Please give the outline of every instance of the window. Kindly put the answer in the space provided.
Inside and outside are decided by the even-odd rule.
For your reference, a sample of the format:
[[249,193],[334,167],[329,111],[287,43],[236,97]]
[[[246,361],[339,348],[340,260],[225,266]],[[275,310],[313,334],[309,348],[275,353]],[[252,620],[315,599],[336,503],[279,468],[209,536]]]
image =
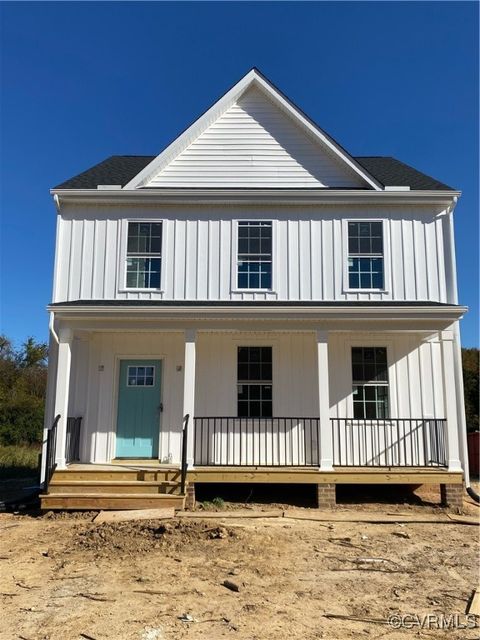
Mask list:
[[237,356],[238,402],[238,417],[272,417],[272,347],[239,347]]
[[349,289],[384,289],[383,228],[382,222],[350,222],[348,224],[348,275]]
[[352,347],[353,406],[354,412],[354,418],[366,419],[385,418],[389,418],[388,393],[388,378],[387,351],[385,347]]
[[128,229],[127,251],[126,268],[126,288],[145,289],[160,289],[161,263],[162,231],[162,223],[136,222],[128,222]]
[[272,222],[240,221],[238,225],[238,250],[237,273],[237,287],[243,289],[271,289],[272,283]]
[[127,377],[127,386],[154,386],[154,366],[128,366]]

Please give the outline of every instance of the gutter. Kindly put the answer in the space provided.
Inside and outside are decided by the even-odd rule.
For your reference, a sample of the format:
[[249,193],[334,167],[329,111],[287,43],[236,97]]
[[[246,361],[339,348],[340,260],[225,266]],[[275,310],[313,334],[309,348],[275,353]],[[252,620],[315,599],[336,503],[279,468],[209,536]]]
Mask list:
[[234,204],[238,202],[256,204],[263,203],[286,204],[346,204],[354,202],[358,203],[419,204],[443,204],[449,207],[454,199],[462,194],[458,191],[394,191],[319,189],[262,189],[211,189],[199,188],[175,189],[169,188],[153,189],[143,188],[134,190],[116,189],[53,189],[49,192],[54,196],[58,210],[63,202],[82,203],[86,201],[113,204],[136,202],[149,202],[167,204]]

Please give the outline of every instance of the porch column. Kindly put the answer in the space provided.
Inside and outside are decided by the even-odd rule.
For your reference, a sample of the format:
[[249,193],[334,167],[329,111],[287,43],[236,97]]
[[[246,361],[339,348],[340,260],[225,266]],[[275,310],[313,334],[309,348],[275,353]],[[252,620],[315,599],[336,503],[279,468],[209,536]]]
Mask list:
[[58,333],[59,338],[57,368],[55,396],[55,405],[54,416],[61,415],[57,427],[56,453],[55,458],[57,468],[62,469],[66,469],[66,434],[68,410],[71,366],[71,348],[73,336],[73,330],[66,328],[62,328]]
[[184,369],[184,384],[183,407],[183,416],[190,414],[187,447],[187,463],[189,468],[192,468],[194,463],[194,414],[195,392],[196,345],[196,330],[190,329],[185,331],[185,346]]
[[333,441],[330,420],[329,385],[328,333],[328,331],[319,330],[316,332],[317,348],[318,378],[319,419],[320,470],[329,471],[333,470]]
[[462,471],[462,466],[460,460],[458,420],[457,405],[457,401],[463,402],[463,399],[457,397],[456,391],[454,351],[455,347],[455,339],[454,332],[450,330],[441,331],[442,362],[443,364],[443,391],[445,407],[445,417],[447,421],[448,471]]

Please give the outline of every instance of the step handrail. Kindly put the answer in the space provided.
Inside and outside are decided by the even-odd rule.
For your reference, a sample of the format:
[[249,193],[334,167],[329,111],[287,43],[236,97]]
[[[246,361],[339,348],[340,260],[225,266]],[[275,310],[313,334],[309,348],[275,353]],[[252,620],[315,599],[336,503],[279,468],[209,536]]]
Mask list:
[[46,471],[45,480],[47,488],[56,467],[56,450],[57,430],[57,426],[61,416],[59,413],[55,418],[52,426],[48,429],[47,433],[46,456]]
[[188,428],[190,415],[186,414],[183,421],[182,440],[181,470],[181,478],[180,491],[182,495],[185,493],[185,489],[187,470],[187,452],[188,432]]

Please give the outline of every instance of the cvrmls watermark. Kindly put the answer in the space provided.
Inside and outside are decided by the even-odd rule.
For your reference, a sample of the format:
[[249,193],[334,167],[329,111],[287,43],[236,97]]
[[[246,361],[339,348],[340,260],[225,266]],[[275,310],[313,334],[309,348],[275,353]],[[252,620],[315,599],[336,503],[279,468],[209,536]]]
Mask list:
[[396,629],[424,629],[428,630],[473,629],[479,627],[478,616],[471,614],[437,614],[432,613],[424,615],[414,614],[394,614],[388,617],[387,621],[390,626]]

